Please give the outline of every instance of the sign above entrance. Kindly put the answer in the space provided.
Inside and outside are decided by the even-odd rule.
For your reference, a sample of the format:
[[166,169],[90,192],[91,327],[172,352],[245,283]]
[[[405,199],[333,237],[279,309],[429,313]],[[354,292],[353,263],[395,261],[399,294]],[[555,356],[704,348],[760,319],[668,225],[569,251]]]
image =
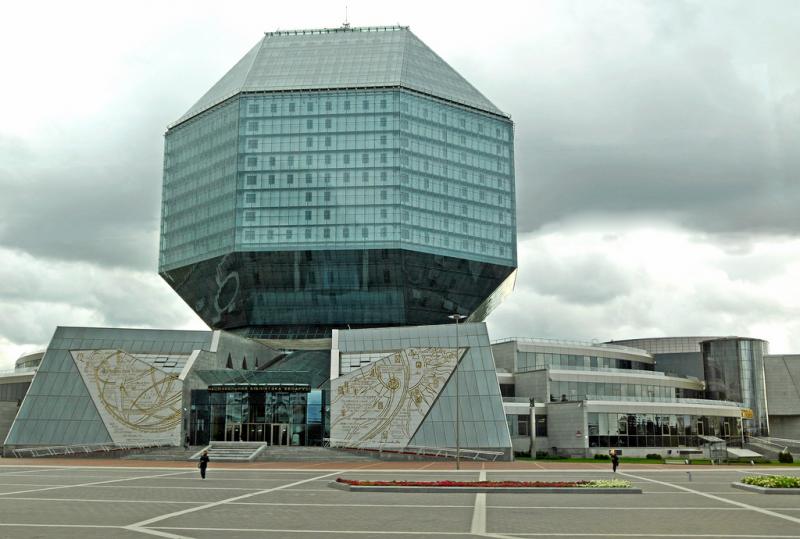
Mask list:
[[237,383],[235,384],[210,384],[207,388],[209,392],[264,392],[287,393],[309,393],[311,389],[309,384],[275,383],[257,383],[253,384],[243,383]]

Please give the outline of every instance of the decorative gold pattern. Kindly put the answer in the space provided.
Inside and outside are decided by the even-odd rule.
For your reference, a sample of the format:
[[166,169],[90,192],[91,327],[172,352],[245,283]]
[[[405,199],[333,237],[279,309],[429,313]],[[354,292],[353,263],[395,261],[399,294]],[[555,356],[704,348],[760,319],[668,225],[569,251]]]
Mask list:
[[388,444],[407,445],[456,366],[456,350],[443,348],[411,348],[392,353],[383,358],[331,381],[332,398],[331,407],[331,439],[353,442],[383,442]]
[[173,374],[167,373],[131,355],[119,350],[91,350],[87,351],[73,351],[72,355],[110,434],[115,442],[136,442],[143,433],[149,440],[166,436],[179,442],[181,421],[182,382]]

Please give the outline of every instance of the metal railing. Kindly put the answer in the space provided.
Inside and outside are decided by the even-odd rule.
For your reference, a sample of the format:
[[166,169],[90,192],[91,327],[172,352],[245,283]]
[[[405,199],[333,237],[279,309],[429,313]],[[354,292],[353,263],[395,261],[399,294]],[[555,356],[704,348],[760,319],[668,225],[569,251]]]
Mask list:
[[509,337],[507,338],[499,339],[491,342],[492,345],[515,341],[526,344],[554,345],[588,347],[617,350],[644,356],[649,357],[653,356],[645,350],[628,346],[618,345],[596,342],[574,340],[554,339],[523,337]]
[[501,451],[478,450],[461,448],[458,452],[455,448],[445,448],[421,446],[411,446],[398,444],[369,441],[355,441],[323,438],[323,447],[327,447],[340,449],[359,450],[383,453],[411,455],[422,457],[447,458],[455,458],[457,454],[462,459],[477,461],[489,461],[493,462],[506,454]]
[[34,374],[38,369],[38,367],[28,367],[24,368],[20,368],[12,369],[0,370],[0,376],[8,376],[28,374]]
[[17,448],[11,450],[12,455],[17,458],[31,458],[75,455],[104,452],[105,453],[122,450],[145,449],[163,446],[165,444],[130,444],[107,443],[103,444],[84,444],[65,446],[31,447],[27,448]]
[[[613,396],[603,395],[579,395],[577,401],[582,400],[617,401],[632,402],[676,403],[736,407],[740,407],[742,403],[707,399],[702,399],[662,397]],[[558,399],[550,402],[576,402],[576,400],[570,400],[564,401]]]

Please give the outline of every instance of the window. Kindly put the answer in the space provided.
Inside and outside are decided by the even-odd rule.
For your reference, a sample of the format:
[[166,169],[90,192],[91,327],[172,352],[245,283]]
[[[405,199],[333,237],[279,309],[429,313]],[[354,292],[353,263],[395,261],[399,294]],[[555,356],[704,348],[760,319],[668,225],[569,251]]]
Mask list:
[[331,192],[329,191],[325,191],[324,194],[324,201],[328,202],[329,201],[331,200]]
[[468,212],[466,204],[461,206],[461,211],[462,215],[467,215]]
[[306,221],[310,221],[312,218],[312,212],[311,210],[307,210],[303,213],[305,214],[305,219]]
[[330,129],[332,126],[332,121],[330,118],[326,118],[328,119],[325,119],[325,127],[326,129]]
[[309,191],[305,192],[305,202],[312,202],[312,192],[307,192]]
[[287,157],[287,166],[290,168],[294,166],[294,156],[291,155]]
[[289,106],[289,112],[295,112],[296,107],[295,103],[290,103]]
[[247,175],[246,179],[247,185],[255,185],[256,183],[256,175]]
[[328,228],[324,228],[323,231],[323,237],[327,239],[330,238],[330,229]]
[[251,114],[257,114],[259,111],[259,105],[254,103],[250,103],[248,107],[248,112]]
[[383,207],[380,211],[380,216],[382,219],[386,219],[387,217],[387,210],[384,208]]
[[349,164],[350,162],[350,155],[348,154],[344,154],[343,159],[344,164]]
[[369,231],[367,227],[362,227],[361,232],[362,238],[366,239],[369,235]]
[[305,176],[305,183],[307,184],[311,184],[313,180],[312,174],[310,173],[306,173]]
[[248,124],[248,131],[253,132],[257,132],[258,130],[258,122],[254,121],[249,121]]
[[332,109],[332,102],[330,101],[326,101],[325,106],[325,110],[327,111],[331,111]]
[[287,240],[291,240],[293,237],[293,232],[291,229],[287,229],[286,234],[286,238]]
[[308,119],[306,122],[306,128],[309,129],[313,129],[313,121],[312,119]]
[[380,107],[381,109],[385,109],[387,107],[387,103],[386,99],[381,99],[380,102]]
[[276,162],[276,158],[274,156],[270,156],[272,157],[269,157],[269,165],[271,166],[275,166]]
[[255,239],[255,231],[251,230],[246,230],[245,233],[244,237],[245,241],[254,241]]
[[330,154],[326,154],[324,158],[324,161],[326,165],[330,165],[332,160],[332,158]]
[[386,180],[387,182],[387,172],[385,171],[381,171],[380,176],[381,181],[385,182]]
[[380,157],[380,161],[382,164],[386,164],[388,161],[388,157],[386,153],[381,153]]
[[344,110],[350,110],[350,102],[349,100],[345,100],[343,106]]
[[362,164],[368,164],[369,162],[369,154],[365,153],[363,153],[362,156]]
[[323,216],[324,220],[329,220],[331,215],[330,210],[326,209],[325,211],[324,209]]
[[273,103],[274,104],[271,104],[270,110],[273,114],[277,112],[277,104]]
[[248,139],[248,149],[257,149],[258,147],[258,140],[256,139]]
[[380,144],[382,145],[386,145],[387,143],[387,139],[386,135],[382,135],[381,137],[380,135]]
[[275,176],[274,174],[270,174],[268,177],[268,184],[270,185],[274,185],[275,183]]
[[345,183],[349,183],[350,181],[350,173],[347,171],[346,170],[343,174],[343,180]]
[[330,180],[331,176],[329,172],[326,172],[324,175],[324,183],[330,183]]
[[247,160],[247,166],[249,167],[253,167],[257,166],[257,158],[253,157],[248,157]]
[[314,108],[313,102],[308,102],[307,105],[307,112],[313,112]]
[[325,147],[330,147],[332,142],[332,140],[330,136],[326,136],[328,137],[325,137],[325,142],[324,140]]
[[342,234],[344,238],[349,238],[350,234],[350,231],[348,227],[344,227],[342,231]]
[[255,221],[255,212],[253,211],[249,211],[245,212],[245,221],[247,222],[251,222]]
[[287,177],[287,184],[292,185],[294,182],[294,175],[292,174],[288,174]]
[[381,190],[380,193],[380,199],[385,201],[388,197],[387,196],[387,191],[385,190]]
[[380,127],[386,127],[387,125],[387,118],[385,117],[381,117],[380,120]]
[[245,196],[245,203],[255,203],[256,201],[256,194],[254,193],[246,193]]
[[387,228],[384,226],[385,227],[381,227],[380,232],[381,237],[384,238],[387,236]]
[[367,182],[369,181],[369,174],[367,171],[363,171],[362,174],[362,181],[366,183]]
[[311,137],[307,137],[306,142],[307,149],[308,148],[312,148],[313,146],[313,138]]
[[364,110],[368,110],[369,108],[369,101],[365,100],[362,103],[362,109]]

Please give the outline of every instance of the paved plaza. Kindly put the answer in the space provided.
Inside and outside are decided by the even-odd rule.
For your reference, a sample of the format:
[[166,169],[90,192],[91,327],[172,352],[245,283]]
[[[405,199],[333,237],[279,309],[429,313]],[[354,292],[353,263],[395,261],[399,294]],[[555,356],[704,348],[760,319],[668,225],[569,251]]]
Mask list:
[[618,476],[630,480],[645,492],[640,495],[567,494],[449,494],[359,493],[330,489],[326,483],[339,476],[367,479],[482,479],[575,480],[612,477],[606,465],[552,465],[532,463],[482,465],[469,463],[458,473],[450,465],[426,463],[294,463],[249,465],[212,463],[206,480],[200,480],[197,468],[179,462],[135,463],[121,461],[0,460],[0,538],[140,538],[150,536],[173,538],[348,538],[493,537],[497,538],[554,537],[705,537],[800,538],[800,496],[767,496],[733,489],[729,484],[746,473],[800,473],[798,468],[691,468],[691,482],[686,467],[626,466]]

